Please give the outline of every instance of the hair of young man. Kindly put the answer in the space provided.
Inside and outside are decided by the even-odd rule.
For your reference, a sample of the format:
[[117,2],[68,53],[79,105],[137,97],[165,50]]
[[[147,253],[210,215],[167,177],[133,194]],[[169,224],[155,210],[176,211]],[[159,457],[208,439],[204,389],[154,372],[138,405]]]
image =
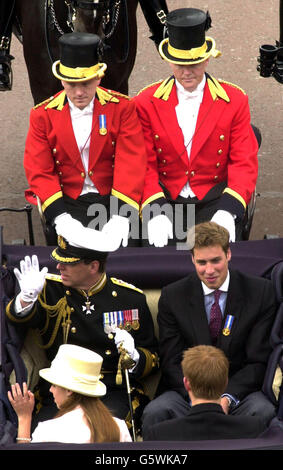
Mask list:
[[120,431],[116,422],[108,409],[98,397],[90,397],[74,392],[73,392],[67,400],[61,405],[56,417],[61,416],[71,411],[79,405],[82,409],[91,433],[91,442],[120,442]]
[[187,239],[187,243],[190,249],[192,254],[194,254],[194,248],[198,249],[217,245],[221,246],[225,254],[227,254],[229,247],[229,232],[223,227],[219,225],[214,222],[204,222],[197,225],[191,228],[188,232]]
[[183,359],[181,364],[184,377],[186,377],[190,384],[190,386],[195,398],[209,400],[218,400],[225,391],[227,385],[228,379],[229,362],[222,350],[213,346],[205,345],[200,345],[187,349],[183,355]]

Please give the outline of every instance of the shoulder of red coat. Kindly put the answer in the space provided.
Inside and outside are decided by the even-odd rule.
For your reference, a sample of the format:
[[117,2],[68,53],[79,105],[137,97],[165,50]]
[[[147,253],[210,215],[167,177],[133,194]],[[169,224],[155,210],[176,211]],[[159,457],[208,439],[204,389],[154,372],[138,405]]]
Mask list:
[[138,95],[140,94],[146,90],[148,90],[152,88],[156,88],[159,85],[165,80],[162,79],[160,80],[147,85],[137,92],[137,96]]
[[246,95],[246,92],[239,86],[231,82],[223,80],[224,79],[218,79],[218,82],[225,85],[225,84],[232,87],[237,89],[241,91],[242,93]]

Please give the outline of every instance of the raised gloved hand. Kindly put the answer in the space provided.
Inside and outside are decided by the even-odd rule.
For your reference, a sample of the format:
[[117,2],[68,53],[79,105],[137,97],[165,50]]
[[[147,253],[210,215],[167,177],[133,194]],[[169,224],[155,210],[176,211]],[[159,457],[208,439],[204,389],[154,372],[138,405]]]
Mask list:
[[111,235],[112,236],[116,236],[119,234],[122,240],[122,246],[125,247],[128,245],[129,227],[129,218],[118,215],[113,215],[109,221],[104,225],[102,229],[102,233]]
[[92,250],[109,252],[117,250],[120,247],[124,234],[117,230],[104,232],[89,228],[90,227],[84,227],[81,222],[73,218],[70,214],[65,213],[56,217],[54,221],[57,234],[63,236],[71,246],[86,248]]
[[173,228],[172,223],[169,218],[165,215],[160,214],[152,218],[148,223],[148,240],[150,245],[154,245],[156,247],[163,247],[168,244],[168,240],[173,238]]
[[213,222],[217,223],[217,224],[222,226],[228,230],[230,237],[230,242],[235,242],[236,234],[235,224],[235,220],[233,216],[230,212],[223,210],[218,210],[213,216],[211,220]]
[[43,267],[40,272],[39,268],[39,264],[37,256],[33,255],[31,259],[28,255],[22,260],[20,262],[20,270],[17,268],[14,269],[14,273],[19,283],[20,289],[21,290],[20,295],[21,300],[27,303],[35,302],[39,294],[42,290],[45,282],[45,277],[48,271],[48,267]]
[[134,338],[125,330],[118,328],[116,328],[115,333],[115,338],[114,338],[116,346],[118,350],[120,346],[124,348],[128,353],[133,360],[137,364],[139,360],[140,355],[135,346]]

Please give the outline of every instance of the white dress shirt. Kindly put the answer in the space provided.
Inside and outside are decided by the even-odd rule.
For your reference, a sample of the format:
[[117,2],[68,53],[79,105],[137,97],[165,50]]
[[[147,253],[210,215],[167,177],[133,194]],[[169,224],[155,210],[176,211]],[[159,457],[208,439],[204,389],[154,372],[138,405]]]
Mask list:
[[[196,125],[199,109],[201,103],[203,98],[204,89],[206,81],[206,77],[204,76],[201,82],[193,92],[186,91],[182,85],[176,80],[177,95],[178,99],[178,104],[175,109],[178,123],[182,131],[184,138],[184,144],[186,148],[187,152],[188,160],[190,157],[191,147]],[[196,197],[190,186],[188,181],[181,191],[179,195],[186,198],[189,197]]]
[[98,191],[94,184],[88,175],[89,163],[89,151],[92,128],[93,111],[94,101],[94,97],[91,102],[82,110],[78,108],[68,99],[70,110],[72,125],[78,148],[81,154],[82,162],[85,172],[86,177],[84,183],[81,194],[80,195],[86,194],[90,192],[94,192],[98,193]]
[[[204,296],[205,307],[207,315],[208,322],[209,324],[210,316],[210,311],[212,306],[214,302],[214,293],[215,289],[212,289],[208,288],[202,281],[202,285]],[[222,317],[223,317],[226,305],[227,294],[229,286],[230,276],[230,274],[228,270],[227,276],[224,282],[217,290],[221,291],[221,292],[219,300],[219,305],[222,313]]]

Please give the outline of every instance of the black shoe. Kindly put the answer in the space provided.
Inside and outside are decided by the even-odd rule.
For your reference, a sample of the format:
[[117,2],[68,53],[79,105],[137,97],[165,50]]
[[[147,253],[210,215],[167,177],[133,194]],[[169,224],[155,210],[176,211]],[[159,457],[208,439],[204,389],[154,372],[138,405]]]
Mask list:
[[8,91],[12,89],[12,73],[11,60],[15,58],[13,56],[7,55],[1,56],[0,54],[0,91]]

